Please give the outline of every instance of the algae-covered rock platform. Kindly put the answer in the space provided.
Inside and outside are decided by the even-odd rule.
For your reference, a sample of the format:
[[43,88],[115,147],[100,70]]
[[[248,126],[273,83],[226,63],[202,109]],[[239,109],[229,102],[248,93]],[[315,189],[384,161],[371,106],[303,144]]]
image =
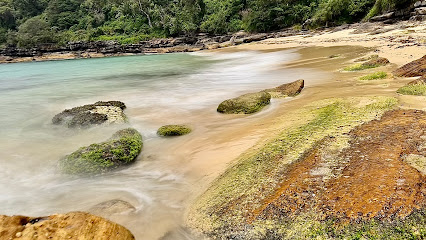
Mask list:
[[80,149],[60,160],[59,165],[60,169],[65,173],[72,174],[98,174],[106,172],[128,164],[132,163],[140,153],[142,146],[142,137],[138,131],[132,128],[127,128],[117,132],[107,141],[80,148]]
[[[426,163],[419,163],[426,155],[426,134],[426,112],[415,110],[392,110],[397,102],[393,97],[363,97],[346,99],[329,99],[313,103],[298,111],[290,117],[298,119],[298,124],[281,132],[273,140],[242,155],[235,164],[217,179],[204,194],[195,201],[188,214],[188,224],[215,239],[411,239],[421,239],[426,237],[426,213],[423,209],[426,205],[426,177],[419,169],[423,170]],[[417,156],[414,161],[412,156]]]

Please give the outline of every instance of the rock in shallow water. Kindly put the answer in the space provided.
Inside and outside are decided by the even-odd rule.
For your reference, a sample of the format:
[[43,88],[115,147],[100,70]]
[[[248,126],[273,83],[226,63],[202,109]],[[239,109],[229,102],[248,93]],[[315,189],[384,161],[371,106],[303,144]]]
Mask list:
[[85,105],[77,107],[71,109],[67,109],[53,117],[52,123],[58,125],[65,125],[70,128],[81,127],[88,127],[92,125],[96,125],[104,123],[123,123],[127,121],[127,119],[123,111],[126,107],[124,103],[119,101],[112,101],[104,102],[100,101],[93,104]]
[[239,97],[230,99],[224,101],[218,106],[217,111],[221,113],[230,114],[249,114],[254,113],[261,110],[262,108],[270,103],[271,96],[269,93],[262,91],[263,92],[251,93],[245,94]]
[[134,206],[127,202],[119,199],[113,199],[115,200],[111,200],[100,203],[96,205],[89,209],[89,212],[104,217],[108,217],[115,214],[126,214],[131,213],[136,211],[136,209]]
[[42,239],[77,239],[84,240],[99,239],[122,240],[130,240],[135,239],[131,232],[122,226],[97,216],[82,212],[72,212],[65,214],[57,214],[46,217],[38,217],[38,218],[22,216],[10,216],[0,215],[0,239],[21,239],[25,240]]
[[179,136],[187,134],[191,132],[192,131],[190,127],[185,125],[166,125],[161,127],[160,127],[157,132],[158,135],[163,136]]
[[128,164],[133,162],[140,153],[142,146],[142,137],[138,131],[132,128],[127,128],[117,132],[107,141],[80,148],[80,149],[60,160],[59,164],[60,168],[64,173],[81,175],[88,174],[98,174],[106,172]]

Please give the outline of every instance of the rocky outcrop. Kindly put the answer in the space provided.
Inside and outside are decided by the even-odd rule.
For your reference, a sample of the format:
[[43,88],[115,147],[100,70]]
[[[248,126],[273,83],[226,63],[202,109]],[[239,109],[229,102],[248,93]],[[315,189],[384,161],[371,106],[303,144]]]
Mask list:
[[388,59],[386,58],[380,57],[376,57],[378,58],[373,58],[369,60],[366,62],[362,63],[362,66],[369,67],[375,67],[387,65],[389,63],[390,63]]
[[[270,38],[281,37],[305,34],[306,32],[297,31],[291,28],[277,32],[265,33],[257,33],[253,34],[245,32],[216,36],[203,33],[173,38],[168,38],[154,39],[133,44],[121,44],[116,41],[97,41],[89,42],[85,41],[69,42],[65,46],[49,45],[42,45],[32,49],[22,49],[14,47],[8,47],[0,50],[0,63],[39,60],[47,60],[77,58],[85,58],[107,56],[113,56],[125,54],[165,53],[178,52],[189,52],[207,49],[212,49],[263,40]],[[67,55],[66,57],[61,55]]]
[[299,79],[299,80],[289,83],[281,85],[275,88],[263,90],[271,94],[271,96],[276,97],[296,96],[296,95],[300,94],[300,93],[304,87],[304,81],[303,79]]
[[100,101],[92,104],[76,107],[71,109],[67,109],[53,117],[52,123],[56,125],[64,125],[70,128],[81,127],[88,127],[92,125],[97,125],[105,123],[123,123],[127,121],[127,119],[123,111],[126,107],[125,104],[119,101],[112,101],[104,102]]
[[160,127],[157,132],[158,135],[163,136],[178,136],[185,135],[191,132],[192,131],[190,127],[185,125],[166,125],[161,127]]
[[426,1],[417,1],[414,5],[414,9],[411,13],[411,17],[410,20],[417,21],[425,21],[426,19]]
[[98,204],[89,209],[88,211],[93,214],[105,217],[108,217],[112,215],[119,214],[126,214],[131,213],[136,211],[136,208],[128,202],[118,199],[115,199],[107,201]]
[[400,77],[413,77],[426,75],[426,55],[421,58],[404,65],[393,72],[394,75]]
[[62,172],[69,174],[85,175],[92,174],[100,174],[129,164],[135,161],[141,150],[142,146],[142,136],[136,129],[128,128],[116,132],[108,141],[91,145],[86,147],[83,147],[62,159],[59,161],[59,166]]
[[0,238],[7,240],[11,239],[14,240],[18,239],[22,240],[45,239],[75,239],[86,240],[99,239],[122,240],[131,240],[135,239],[131,232],[122,226],[97,216],[82,212],[71,212],[66,214],[57,214],[45,217],[8,216],[2,215],[0,217]]
[[269,93],[262,91],[263,92],[251,93],[245,94],[239,97],[230,99],[224,101],[218,106],[217,111],[221,113],[228,114],[249,114],[257,112],[270,103],[271,96]]
[[426,75],[425,75],[421,77],[408,83],[407,85],[413,85],[422,84],[426,84]]

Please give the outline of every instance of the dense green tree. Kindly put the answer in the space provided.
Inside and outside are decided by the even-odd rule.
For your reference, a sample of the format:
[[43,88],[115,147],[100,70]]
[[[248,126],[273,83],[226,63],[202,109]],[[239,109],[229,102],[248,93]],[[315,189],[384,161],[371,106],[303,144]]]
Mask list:
[[55,34],[50,28],[47,22],[38,16],[29,19],[19,26],[19,29],[16,36],[17,43],[19,47],[27,48],[37,46],[41,44],[55,43],[57,42],[57,38]]
[[334,25],[353,22],[392,10],[405,8],[415,0],[0,0],[0,45],[11,44],[30,47],[39,44],[56,42],[63,43],[80,40],[116,40],[122,43],[131,43],[155,37],[177,36],[183,34],[193,34],[199,32],[206,32],[214,34],[221,34],[243,30],[251,32],[261,32],[275,30],[295,25],[303,24],[307,19],[311,19],[315,26]]

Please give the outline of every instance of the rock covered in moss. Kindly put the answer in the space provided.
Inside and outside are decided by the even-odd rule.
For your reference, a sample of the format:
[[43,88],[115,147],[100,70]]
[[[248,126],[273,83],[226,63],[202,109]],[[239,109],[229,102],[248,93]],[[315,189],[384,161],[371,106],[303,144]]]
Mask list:
[[71,128],[80,127],[87,127],[92,125],[96,125],[104,123],[123,123],[127,121],[127,119],[123,111],[126,107],[124,103],[119,101],[108,101],[106,102],[100,101],[93,104],[85,105],[64,110],[64,111],[54,116],[51,123],[58,125],[64,125]]
[[426,55],[421,58],[404,65],[393,72],[394,75],[400,77],[413,77],[426,75]]
[[239,97],[230,99],[224,101],[218,106],[217,111],[221,113],[228,114],[249,114],[257,112],[270,103],[271,96],[268,92],[262,91],[261,92],[251,93],[245,94]]
[[142,136],[138,131],[132,128],[127,128],[117,132],[107,141],[100,143],[93,144],[87,147],[83,147],[62,159],[59,162],[60,169],[65,173],[82,175],[87,174],[98,174],[106,172],[128,164],[133,162],[140,153],[142,146]]
[[163,136],[179,136],[187,134],[191,132],[192,131],[190,127],[185,125],[166,125],[161,127],[160,127],[157,132],[158,135]]
[[297,96],[303,89],[304,87],[304,80],[302,79],[300,79],[293,82],[281,85],[275,88],[264,90],[269,93],[274,97]]
[[135,239],[131,232],[129,230],[122,226],[100,217],[83,212],[72,212],[65,214],[57,214],[45,217],[8,216],[0,215],[0,239],[21,239],[25,240],[36,239],[100,239],[123,240],[131,240]]

